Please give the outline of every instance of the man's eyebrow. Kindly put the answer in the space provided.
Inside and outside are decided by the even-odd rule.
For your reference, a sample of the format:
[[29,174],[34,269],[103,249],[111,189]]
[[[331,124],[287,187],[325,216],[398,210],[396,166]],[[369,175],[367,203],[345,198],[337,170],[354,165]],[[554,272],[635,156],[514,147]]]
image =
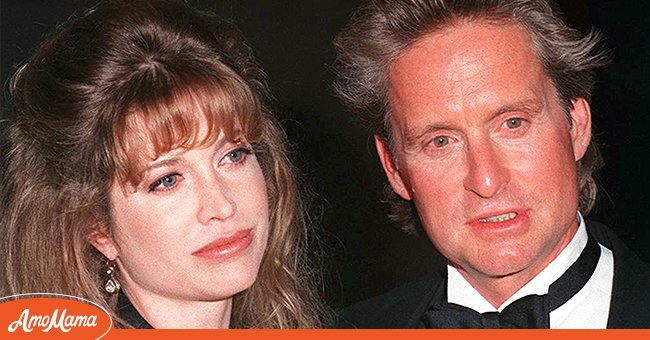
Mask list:
[[404,146],[407,149],[417,145],[419,140],[424,136],[439,130],[452,129],[455,127],[451,123],[445,122],[439,122],[437,123],[429,124],[422,128],[410,128],[403,134]]
[[510,112],[523,112],[529,114],[534,114],[539,113],[544,109],[544,105],[537,100],[531,99],[504,105],[495,110],[491,112],[490,116],[490,120],[497,117],[502,114]]

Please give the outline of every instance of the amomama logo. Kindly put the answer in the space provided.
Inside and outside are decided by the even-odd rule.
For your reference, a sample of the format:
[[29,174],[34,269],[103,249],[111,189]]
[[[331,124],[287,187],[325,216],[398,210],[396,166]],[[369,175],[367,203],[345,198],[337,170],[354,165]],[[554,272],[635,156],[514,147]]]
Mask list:
[[55,339],[59,338],[72,339],[98,339],[104,336],[113,326],[112,320],[104,308],[90,301],[76,297],[57,294],[40,294],[24,294],[0,298],[0,339],[19,339],[40,338]]

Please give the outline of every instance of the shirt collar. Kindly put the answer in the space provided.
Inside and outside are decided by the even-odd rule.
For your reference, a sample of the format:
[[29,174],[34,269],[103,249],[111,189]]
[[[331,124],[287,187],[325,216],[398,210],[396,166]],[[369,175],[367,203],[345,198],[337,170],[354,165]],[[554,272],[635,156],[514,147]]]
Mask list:
[[448,279],[447,292],[448,302],[457,304],[471,308],[480,313],[498,311],[502,310],[514,301],[522,297],[533,294],[542,295],[548,293],[549,286],[563,274],[577,259],[586,245],[588,237],[584,220],[578,211],[577,216],[579,223],[579,227],[577,232],[569,243],[554,260],[549,263],[541,272],[509,298],[497,309],[492,306],[483,296],[470,285],[455,267],[447,264]]

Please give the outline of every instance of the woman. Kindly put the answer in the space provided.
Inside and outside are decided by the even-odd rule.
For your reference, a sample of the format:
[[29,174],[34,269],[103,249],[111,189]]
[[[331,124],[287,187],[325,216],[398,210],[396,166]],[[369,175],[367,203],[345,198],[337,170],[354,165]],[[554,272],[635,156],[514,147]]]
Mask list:
[[16,74],[11,85],[16,117],[8,131],[9,147],[2,191],[2,225],[5,295],[34,292],[62,293],[85,298],[108,307],[119,326],[143,328],[288,328],[320,326],[324,311],[316,296],[310,271],[306,269],[306,230],[293,172],[285,153],[285,137],[263,107],[264,85],[250,52],[233,26],[174,0],[148,1],[117,0],[104,2],[61,27]]

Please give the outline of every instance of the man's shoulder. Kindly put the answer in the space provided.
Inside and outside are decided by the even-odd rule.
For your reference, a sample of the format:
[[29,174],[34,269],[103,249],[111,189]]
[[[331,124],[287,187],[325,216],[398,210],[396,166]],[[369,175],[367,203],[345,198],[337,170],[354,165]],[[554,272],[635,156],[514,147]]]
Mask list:
[[441,282],[441,275],[434,275],[427,278],[405,284],[391,290],[386,293],[354,304],[342,310],[337,317],[335,328],[413,328],[414,318],[418,319],[419,310],[425,308],[431,298],[434,290]]
[[611,250],[613,253],[615,261],[615,265],[619,264],[623,266],[627,269],[639,275],[650,277],[650,263],[646,262],[641,259],[631,250],[623,242],[612,229],[600,223],[592,221],[587,222],[588,231],[598,243]]
[[587,225],[590,233],[600,244],[611,250],[614,256],[614,279],[608,328],[650,328],[650,294],[647,294],[647,290],[650,285],[650,264],[642,260],[620,240],[616,234],[609,228],[600,223],[589,221]]

